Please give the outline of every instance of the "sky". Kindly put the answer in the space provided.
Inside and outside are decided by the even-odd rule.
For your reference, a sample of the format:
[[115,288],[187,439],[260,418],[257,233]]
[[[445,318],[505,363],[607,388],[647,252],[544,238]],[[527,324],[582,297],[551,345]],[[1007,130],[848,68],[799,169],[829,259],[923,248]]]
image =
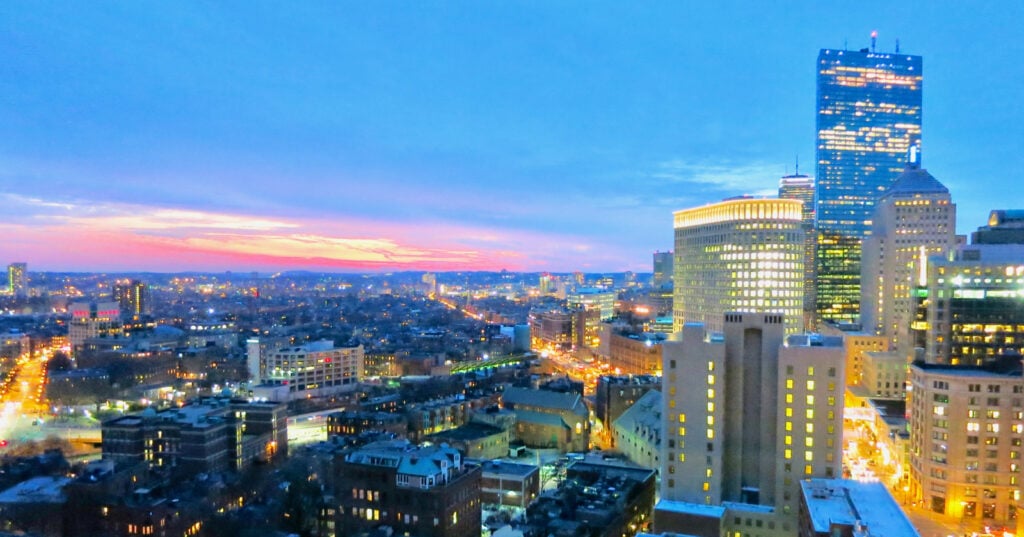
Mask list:
[[32,271],[266,271],[298,269],[322,271],[463,270],[650,272],[652,252],[672,249],[672,212],[741,194],[772,195],[781,176],[795,169],[814,175],[815,62],[819,48],[867,47],[871,30],[878,30],[878,51],[891,51],[898,38],[902,52],[924,56],[923,166],[952,190],[961,234],[983,225],[991,209],[1023,208],[1024,75],[1023,4],[950,2],[675,2],[393,2],[369,2],[3,2],[0,8],[0,264],[24,260]]

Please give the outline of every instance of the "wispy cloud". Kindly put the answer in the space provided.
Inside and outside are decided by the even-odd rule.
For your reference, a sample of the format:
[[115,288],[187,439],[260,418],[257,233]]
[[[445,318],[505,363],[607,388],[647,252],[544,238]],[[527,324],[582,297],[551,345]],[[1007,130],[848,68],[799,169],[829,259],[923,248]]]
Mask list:
[[781,175],[778,165],[759,162],[736,164],[725,162],[714,163],[702,162],[693,162],[679,159],[660,162],[649,176],[666,183],[711,187],[728,195],[746,194],[764,196],[777,194],[778,179]]
[[277,220],[272,220],[249,216],[175,209],[151,208],[137,206],[131,207],[133,214],[123,214],[63,217],[66,222],[73,225],[89,224],[106,228],[142,231],[173,230],[225,230],[248,231],[268,231],[299,227],[298,224]]
[[335,270],[414,269],[441,270],[521,270],[572,267],[578,253],[592,251],[592,246],[574,235],[440,221],[402,222],[349,217],[330,218],[264,217],[220,211],[204,211],[132,204],[49,201],[9,194],[0,196],[0,203],[14,208],[18,218],[0,218],[0,231],[15,238],[0,245],[0,258],[7,255],[58,268],[109,267],[111,262],[124,267],[169,270],[189,261],[191,268],[302,267]]
[[0,195],[0,199],[16,214],[27,215],[37,224],[67,225],[129,231],[216,230],[251,231],[268,231],[299,227],[295,223],[252,216],[131,204],[51,201],[9,193]]
[[420,247],[413,245],[403,244],[391,239],[365,239],[305,234],[270,235],[266,234],[250,235],[218,233],[184,239],[186,244],[197,248],[245,254],[255,254],[264,255],[270,253],[278,257],[339,260],[367,263],[406,265],[422,262],[474,264],[482,256],[478,251]]

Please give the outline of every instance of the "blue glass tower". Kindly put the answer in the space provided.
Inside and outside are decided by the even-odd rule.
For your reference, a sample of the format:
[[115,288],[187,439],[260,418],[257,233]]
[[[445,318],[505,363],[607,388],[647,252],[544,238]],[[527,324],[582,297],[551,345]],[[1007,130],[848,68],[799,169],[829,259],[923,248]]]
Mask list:
[[861,241],[870,231],[875,202],[900,175],[911,156],[917,154],[920,148],[922,116],[922,57],[896,53],[878,53],[864,49],[857,51],[822,49],[818,58],[817,95],[817,171],[816,196],[818,245],[816,259],[817,283],[817,313],[823,320],[856,321],[859,312]]

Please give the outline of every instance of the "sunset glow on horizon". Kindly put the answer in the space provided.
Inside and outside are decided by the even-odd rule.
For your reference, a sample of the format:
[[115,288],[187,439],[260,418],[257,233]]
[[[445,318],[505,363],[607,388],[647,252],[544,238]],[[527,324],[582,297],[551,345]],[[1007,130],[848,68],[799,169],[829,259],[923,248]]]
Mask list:
[[[315,270],[330,271],[451,270],[651,272],[651,253],[673,249],[672,212],[738,195],[773,193],[781,177],[796,170],[815,174],[815,57],[820,48],[876,46],[887,53],[896,45],[925,59],[923,165],[949,188],[958,206],[960,232],[982,225],[989,210],[1005,207],[974,185],[984,176],[991,191],[1015,192],[1024,109],[1012,106],[1023,75],[1016,26],[1024,7],[947,4],[935,12],[875,0],[853,6],[807,2],[794,9],[741,1],[735,9],[709,4],[603,5],[586,11],[558,4],[518,5],[460,3],[392,5],[302,2],[283,10],[268,6],[142,2],[94,5],[9,5],[3,16],[4,81],[0,96],[0,262],[25,261],[35,271]],[[973,25],[986,31],[973,33],[971,54],[950,37]]]

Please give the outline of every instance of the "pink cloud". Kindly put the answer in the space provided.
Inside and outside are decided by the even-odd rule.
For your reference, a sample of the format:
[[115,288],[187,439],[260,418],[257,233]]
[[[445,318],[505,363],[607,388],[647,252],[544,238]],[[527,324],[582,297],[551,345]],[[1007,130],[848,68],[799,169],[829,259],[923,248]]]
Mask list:
[[337,219],[267,218],[248,215],[127,205],[76,205],[22,200],[23,204],[39,209],[38,213],[17,223],[0,224],[0,233],[9,238],[0,245],[0,258],[25,260],[42,270],[139,270],[167,271],[190,270],[252,270],[307,269],[353,271],[392,270],[568,270],[578,266],[577,254],[593,249],[575,237],[437,222],[429,223],[398,223],[349,218]]

